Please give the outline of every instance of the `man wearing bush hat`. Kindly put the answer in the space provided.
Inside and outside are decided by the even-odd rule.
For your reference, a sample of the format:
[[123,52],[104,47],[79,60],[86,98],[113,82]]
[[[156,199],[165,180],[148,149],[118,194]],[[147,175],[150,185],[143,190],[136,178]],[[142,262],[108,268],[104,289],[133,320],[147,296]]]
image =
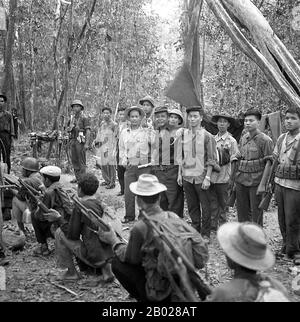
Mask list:
[[225,283],[214,290],[210,296],[209,301],[216,302],[251,302],[260,301],[264,302],[269,301],[288,301],[286,289],[280,282],[269,276],[260,274],[259,272],[271,269],[275,262],[275,257],[271,250],[267,244],[266,236],[262,228],[258,224],[247,222],[242,223],[234,222],[224,224],[220,227],[217,233],[217,239],[226,256],[228,267],[234,271],[234,278],[230,281]]
[[74,170],[76,179],[72,180],[71,183],[76,183],[80,175],[86,172],[86,151],[89,147],[90,141],[90,131],[91,127],[89,118],[83,114],[84,107],[81,101],[82,100],[74,99],[71,105],[72,110],[70,119],[68,123],[68,129],[70,140],[70,148],[71,160]]
[[139,100],[139,103],[142,107],[145,113],[145,116],[142,121],[142,127],[151,128],[149,129],[154,129],[153,112],[155,105],[153,98],[149,95],[146,96]]

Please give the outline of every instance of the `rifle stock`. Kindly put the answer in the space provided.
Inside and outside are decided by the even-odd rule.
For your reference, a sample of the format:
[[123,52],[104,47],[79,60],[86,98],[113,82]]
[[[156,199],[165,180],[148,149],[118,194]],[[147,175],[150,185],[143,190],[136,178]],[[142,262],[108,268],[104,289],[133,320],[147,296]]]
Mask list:
[[234,206],[236,199],[236,188],[234,185],[230,193],[229,197],[227,201],[227,206],[231,207],[235,207]]
[[166,235],[161,232],[151,220],[151,218],[144,212],[146,211],[141,210],[141,212],[146,222],[153,230],[162,241],[170,248],[171,252],[171,254],[174,254],[177,258],[181,258],[182,262],[185,266],[188,272],[188,274],[191,280],[195,286],[201,300],[205,300],[208,295],[211,294],[211,290],[209,286],[205,284],[201,277],[194,266],[190,261],[185,254],[180,251],[181,250],[169,240]]

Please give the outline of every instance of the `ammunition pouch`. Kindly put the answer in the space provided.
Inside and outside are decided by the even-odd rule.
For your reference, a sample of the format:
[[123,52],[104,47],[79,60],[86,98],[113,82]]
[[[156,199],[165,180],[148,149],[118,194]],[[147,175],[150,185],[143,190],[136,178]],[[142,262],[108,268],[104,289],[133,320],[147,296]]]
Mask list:
[[300,166],[298,165],[278,165],[275,175],[276,177],[280,179],[299,180],[300,178]]
[[246,173],[254,173],[263,171],[265,167],[265,163],[264,159],[260,158],[262,159],[250,160],[240,160],[239,168],[238,171]]
[[226,165],[230,163],[230,152],[228,148],[217,148],[218,155],[219,159],[219,165],[222,166]]

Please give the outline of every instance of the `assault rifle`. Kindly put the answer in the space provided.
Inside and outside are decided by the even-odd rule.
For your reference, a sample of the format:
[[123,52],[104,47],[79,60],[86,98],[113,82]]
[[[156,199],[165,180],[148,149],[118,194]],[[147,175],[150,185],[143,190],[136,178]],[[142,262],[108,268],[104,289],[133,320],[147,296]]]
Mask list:
[[185,295],[181,290],[170,273],[166,270],[171,284],[174,288],[174,289],[181,297],[187,301],[198,301],[193,291],[192,283],[196,288],[199,296],[202,301],[205,300],[208,295],[211,294],[211,290],[209,286],[205,284],[202,278],[188,258],[174,243],[170,241],[166,235],[162,233],[151,219],[145,212],[146,211],[141,210],[141,213],[146,223],[153,231],[156,234],[158,247],[164,252],[173,264],[178,276],[181,280],[183,285],[182,285],[185,289]]
[[[93,210],[89,209],[83,205],[80,201],[78,197],[74,196],[71,197],[77,207],[79,208],[83,215],[93,222],[96,220],[97,224],[105,231],[111,230],[108,224],[96,213]],[[121,241],[125,243],[127,243],[127,240],[126,240],[121,236],[122,235],[115,230],[114,230],[116,234]],[[99,233],[95,231],[95,233],[96,233],[98,234]]]
[[[273,163],[271,169],[269,177],[266,184],[262,181],[260,184],[260,186],[264,185],[266,187],[266,191],[264,196],[261,201],[258,208],[262,210],[263,210],[267,211],[273,194],[275,189],[275,174],[279,163],[278,159],[276,159]],[[259,187],[258,190],[261,190]]]

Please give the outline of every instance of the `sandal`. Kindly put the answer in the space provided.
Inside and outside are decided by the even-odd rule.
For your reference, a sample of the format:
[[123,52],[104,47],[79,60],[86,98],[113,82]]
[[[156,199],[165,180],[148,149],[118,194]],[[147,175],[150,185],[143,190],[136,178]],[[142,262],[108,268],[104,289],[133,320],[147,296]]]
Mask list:
[[297,266],[300,265],[300,254],[296,254],[298,255],[294,255],[293,262],[293,264]]

